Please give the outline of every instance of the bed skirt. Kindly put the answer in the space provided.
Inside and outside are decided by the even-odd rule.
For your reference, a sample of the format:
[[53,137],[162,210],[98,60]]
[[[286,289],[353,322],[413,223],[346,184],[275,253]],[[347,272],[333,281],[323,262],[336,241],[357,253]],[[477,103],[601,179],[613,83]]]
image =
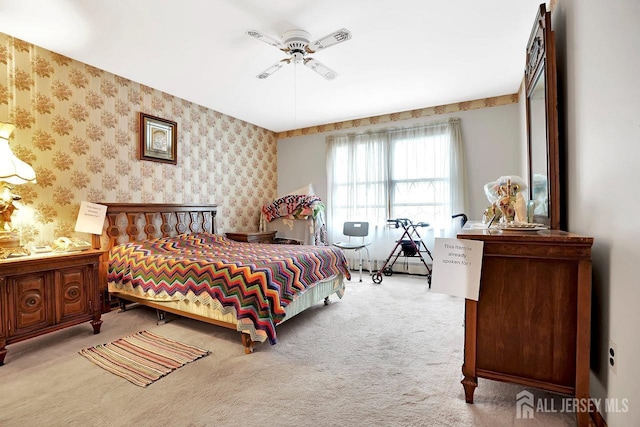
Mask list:
[[[223,307],[217,299],[211,298],[207,295],[198,296],[189,291],[188,295],[176,295],[170,296],[166,294],[151,295],[145,294],[129,286],[122,286],[118,283],[108,282],[109,292],[114,296],[126,300],[130,300],[144,305],[146,301],[153,304],[154,308],[161,309],[166,306],[167,311],[180,314],[184,313],[185,317],[195,316],[212,320],[217,324],[222,324],[248,334],[253,342],[263,342],[267,340],[267,334],[261,330],[257,330],[250,319],[237,319],[235,307]],[[283,322],[335,293],[340,299],[344,295],[344,275],[340,274],[317,283],[298,296],[285,309],[286,317],[279,323]]]

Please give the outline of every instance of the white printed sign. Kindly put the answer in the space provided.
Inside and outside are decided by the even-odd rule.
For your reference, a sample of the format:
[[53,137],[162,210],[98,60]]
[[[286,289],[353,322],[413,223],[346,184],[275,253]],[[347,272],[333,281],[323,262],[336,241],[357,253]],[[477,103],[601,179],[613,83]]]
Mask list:
[[484,241],[441,238],[436,238],[435,243],[432,275],[431,290],[438,293],[442,293],[478,301],[479,293]]
[[106,216],[107,206],[88,202],[82,201],[74,231],[79,232],[83,232],[92,234],[101,235],[103,230],[104,222]]

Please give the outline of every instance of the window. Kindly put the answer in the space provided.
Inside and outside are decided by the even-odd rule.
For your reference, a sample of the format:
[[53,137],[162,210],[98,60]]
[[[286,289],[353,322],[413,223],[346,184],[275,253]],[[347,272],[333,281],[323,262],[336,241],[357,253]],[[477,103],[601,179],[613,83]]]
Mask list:
[[449,203],[449,182],[448,178],[449,150],[445,149],[443,142],[448,140],[444,134],[438,133],[434,135],[426,135],[419,137],[403,136],[392,140],[390,145],[391,151],[389,211],[389,218],[408,218],[416,222],[422,221],[428,222],[435,218],[442,217]]
[[[399,218],[408,218],[415,222],[429,222],[436,231],[436,236],[445,235],[452,226],[451,214],[464,212],[465,204],[460,202],[465,199],[464,190],[461,184],[464,180],[464,168],[457,165],[462,165],[459,120],[453,119],[447,122],[414,128],[371,133],[328,137],[328,188],[327,219],[330,241],[340,240],[342,223],[351,220],[365,220],[379,228],[378,236],[373,236],[374,240],[385,240],[382,235],[388,219]],[[393,247],[385,247],[385,252]]]
[[334,145],[333,160],[333,181],[332,194],[334,218],[346,218],[341,223],[351,218],[368,218],[370,222],[384,222],[388,216],[387,207],[388,180],[386,176],[386,163],[387,141],[383,139],[377,139],[373,141],[367,141],[363,138],[355,137],[344,144],[340,143]]

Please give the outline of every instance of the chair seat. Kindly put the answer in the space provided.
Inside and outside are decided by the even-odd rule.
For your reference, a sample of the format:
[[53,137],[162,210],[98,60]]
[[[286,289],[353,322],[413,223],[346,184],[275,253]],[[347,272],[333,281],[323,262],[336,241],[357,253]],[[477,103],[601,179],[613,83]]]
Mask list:
[[338,242],[333,245],[342,249],[352,250],[361,249],[366,247],[370,245],[370,243],[358,243],[342,242]]
[[[366,252],[366,258],[369,264],[369,270],[371,273],[371,262],[368,247],[370,243],[367,243],[363,240],[368,236],[369,224],[368,222],[356,222],[346,221],[343,226],[343,235],[349,237],[349,242],[338,242],[333,244],[334,246],[346,251],[351,250],[355,252],[359,255],[359,270],[360,282],[362,282],[362,268],[363,252]],[[355,238],[359,237],[360,242],[351,242],[351,237]]]

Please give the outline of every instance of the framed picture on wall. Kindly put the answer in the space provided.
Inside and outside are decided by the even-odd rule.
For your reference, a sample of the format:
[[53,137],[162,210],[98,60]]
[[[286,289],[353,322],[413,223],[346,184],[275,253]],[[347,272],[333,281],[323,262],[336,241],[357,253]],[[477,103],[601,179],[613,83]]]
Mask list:
[[172,121],[152,116],[141,112],[139,117],[140,127],[139,135],[140,151],[140,160],[144,160],[174,164],[177,164],[177,123]]

